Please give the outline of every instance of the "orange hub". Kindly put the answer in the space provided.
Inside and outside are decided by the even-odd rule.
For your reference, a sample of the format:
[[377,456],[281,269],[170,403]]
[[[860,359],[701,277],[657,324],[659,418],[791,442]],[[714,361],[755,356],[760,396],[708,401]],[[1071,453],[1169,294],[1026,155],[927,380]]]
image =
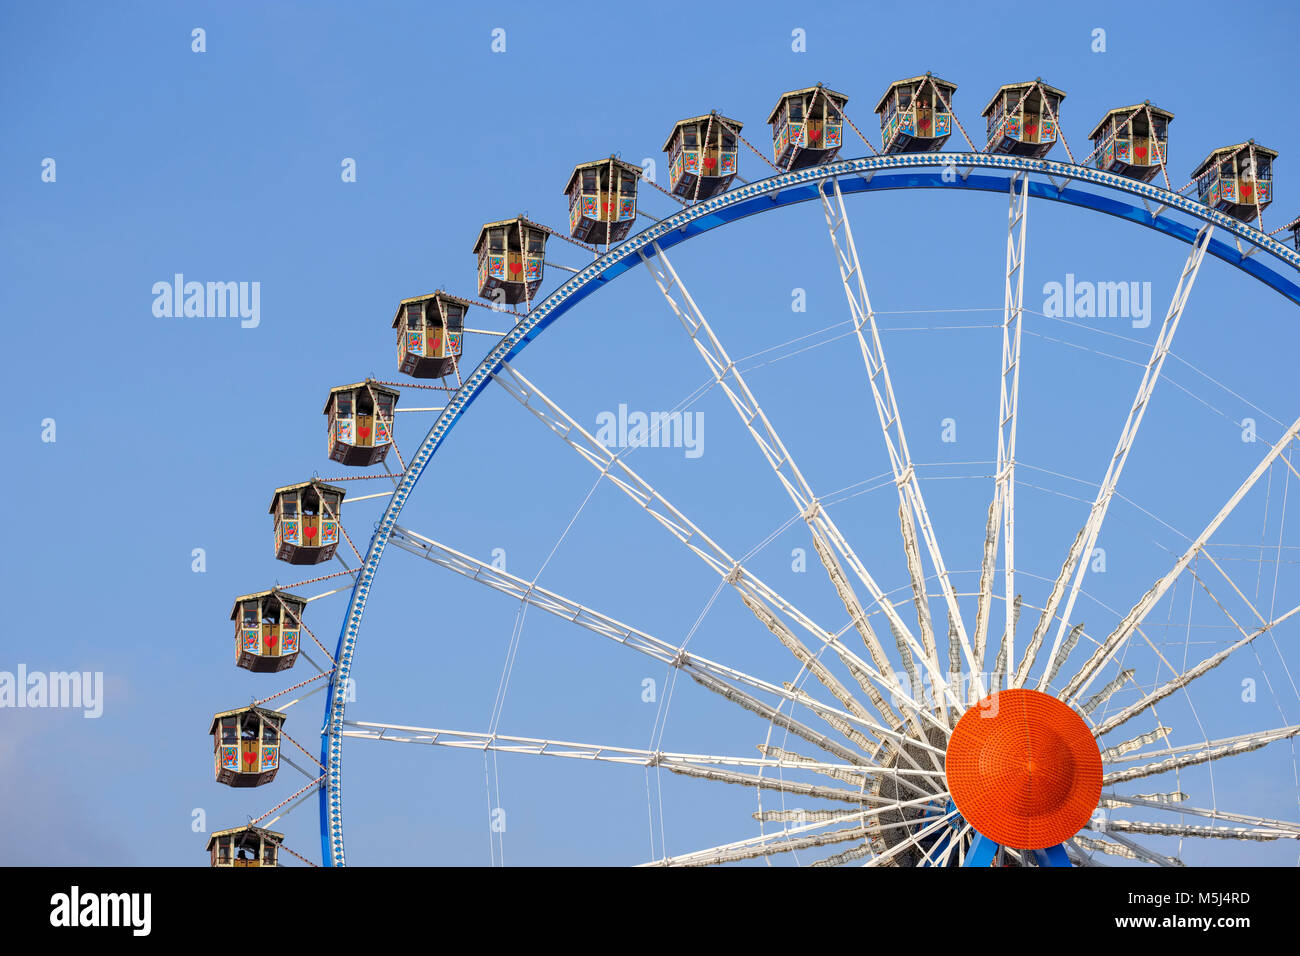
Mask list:
[[946,775],[951,796],[962,817],[982,835],[1006,847],[1029,850],[1049,848],[1075,835],[1088,822],[1099,801],[1102,783],[1102,765],[1097,743],[1082,718],[1065,703],[1043,692],[1010,688],[993,694],[965,712],[952,732],[946,754]]

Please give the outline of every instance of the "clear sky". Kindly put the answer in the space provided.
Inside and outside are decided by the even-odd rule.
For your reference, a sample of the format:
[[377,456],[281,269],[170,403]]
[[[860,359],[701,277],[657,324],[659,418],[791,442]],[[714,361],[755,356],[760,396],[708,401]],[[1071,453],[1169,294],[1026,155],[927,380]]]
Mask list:
[[[1170,175],[1179,188],[1210,149],[1252,138],[1279,152],[1269,230],[1300,212],[1300,147],[1292,89],[1298,16],[1288,3],[1239,10],[1212,3],[640,4],[6,3],[0,6],[0,351],[12,404],[1,423],[5,601],[0,670],[102,672],[104,713],[0,708],[0,863],[203,864],[205,834],[261,814],[307,781],[287,766],[271,787],[233,792],[213,782],[209,718],[314,674],[306,662],[279,678],[236,669],[228,614],[234,596],[312,576],[274,560],[268,503],[275,486],[346,473],[326,458],[322,407],[329,387],[367,377],[398,380],[390,322],[398,300],[439,287],[473,298],[473,241],[481,223],[522,213],[563,230],[563,187],[574,164],[610,155],[668,170],[660,148],[674,121],[715,108],[744,122],[746,139],[769,151],[766,117],[780,92],[821,82],[849,95],[848,115],[875,140],[874,103],[889,81],[929,71],[957,84],[956,111],[982,147],[981,109],[1000,84],[1039,77],[1066,92],[1061,122],[1077,157],[1106,110],[1147,100],[1172,111]],[[504,669],[513,661],[497,729],[505,734],[755,757],[768,727],[664,668],[535,610],[525,615],[513,655],[517,604],[390,548],[362,632],[350,719],[485,731]],[[402,524],[487,561],[498,548],[513,574],[542,584],[674,643],[779,683],[799,668],[706,568],[608,483],[589,496],[597,474],[497,388],[473,407],[427,470]],[[354,863],[633,862],[752,836],[755,792],[629,768],[361,742],[345,747],[348,854]],[[1039,607],[1102,477],[1185,257],[1182,243],[1081,209],[1035,202],[1030,216],[1017,551],[1026,603]],[[887,461],[819,209],[808,203],[742,222],[680,247],[672,259],[734,357],[752,356],[749,382],[819,495],[874,489],[831,506],[838,523],[893,597],[911,611]],[[978,568],[994,453],[1006,206],[1003,196],[906,191],[848,201],[910,442],[945,555],[954,572]],[[1299,412],[1296,307],[1220,261],[1207,259],[1101,539],[1106,571],[1089,575],[1074,618],[1102,636],[1187,545]],[[592,431],[601,412],[669,410],[691,396],[708,374],[648,276],[633,271],[575,309],[522,355],[519,368]],[[783,495],[720,391],[691,406],[704,416],[701,451],[641,449],[627,459],[713,536],[792,600],[835,631],[845,617]],[[1177,745],[1300,722],[1294,619],[1160,711]],[[1239,622],[1295,605],[1300,538],[1286,518],[1287,469],[1277,466],[1225,526],[1215,555],[1241,592],[1203,562],[1197,574]],[[1186,790],[1201,805],[1299,819],[1295,749],[1282,742],[1248,756],[1133,785],[1127,793]],[[1130,660],[1148,689],[1162,676],[1219,648],[1237,632],[1189,573],[1160,607]],[[1045,285],[1078,281],[1151,283],[1151,321],[1044,318]],[[154,283],[187,280],[259,283],[259,321],[154,315]],[[1295,862],[1294,844],[1152,843],[1191,862]],[[319,858],[314,801],[277,824],[296,851]],[[287,732],[316,753],[322,694],[291,708]],[[344,595],[313,601],[306,623],[333,649]],[[379,510],[370,500],[345,506],[344,522],[362,549]],[[398,447],[415,448],[433,416],[399,415]],[[552,238],[547,260],[581,267],[585,253]],[[643,209],[665,217],[677,204],[643,186]],[[505,330],[505,317],[474,309],[470,327]],[[403,406],[436,406],[438,392],[406,391]],[[740,172],[761,179],[769,167],[745,150]],[[490,843],[490,810],[505,809],[506,830]],[[477,363],[489,339],[469,337],[465,365]],[[867,152],[850,134],[845,156]],[[1138,699],[1130,686],[1109,707]]]

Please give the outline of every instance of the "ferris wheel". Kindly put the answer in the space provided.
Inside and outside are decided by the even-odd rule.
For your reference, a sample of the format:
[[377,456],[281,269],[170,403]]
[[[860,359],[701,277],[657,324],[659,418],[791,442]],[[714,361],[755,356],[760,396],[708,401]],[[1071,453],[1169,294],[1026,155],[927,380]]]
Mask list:
[[[1245,812],[1184,781],[1184,771],[1294,740],[1300,699],[1274,634],[1300,607],[1256,605],[1215,558],[1216,535],[1261,483],[1291,473],[1300,417],[1280,429],[1226,499],[1204,501],[1203,520],[1155,580],[1132,583],[1132,605],[1099,630],[1078,619],[1095,549],[1206,257],[1228,264],[1300,307],[1300,219],[1266,234],[1262,214],[1271,201],[1274,151],[1252,141],[1214,150],[1175,191],[1165,163],[1172,113],[1146,102],[1109,111],[1091,131],[1092,151],[1077,160],[1059,123],[1064,92],[1039,80],[1000,87],[984,109],[986,142],[976,145],[953,109],[956,85],[927,73],[892,83],[878,102],[879,149],[847,117],[848,96],[820,85],[783,93],[769,116],[771,154],[751,145],[740,122],[715,111],[676,122],[667,141],[668,189],[616,155],[577,165],[567,183],[568,227],[563,233],[524,216],[486,222],[475,243],[478,300],[518,321],[505,333],[471,328],[477,301],[441,290],[400,300],[392,321],[403,382],[367,379],[328,390],[328,459],[357,472],[278,486],[271,500],[276,558],[294,565],[341,564],[298,582],[236,597],[236,665],[254,672],[288,672],[302,657],[317,673],[211,719],[216,780],[238,788],[273,784],[286,762],[305,779],[249,824],[210,835],[212,865],[277,865],[288,847],[274,825],[299,806],[318,801],[322,864],[344,866],[344,742],[367,740],[575,761],[672,773],[703,787],[727,783],[758,795],[755,835],[638,862],[685,865],[777,860],[917,866],[1181,865],[1169,841],[1222,840],[1246,845],[1300,839],[1300,821]],[[594,739],[583,741],[353,719],[346,709],[368,604],[383,559],[396,548],[501,594],[504,601],[566,621],[578,640],[608,641],[680,674],[756,723],[758,756],[682,752]],[[616,490],[651,533],[666,537],[748,616],[749,640],[775,641],[793,670],[759,676],[604,613],[599,595],[561,594],[400,522],[423,474],[474,402],[491,389],[531,413],[515,419],[553,434],[599,483]],[[1017,565],[1016,499],[1025,458],[1017,444],[1030,210],[1050,201],[1145,227],[1186,245],[1186,260],[1135,385],[1130,408],[1084,505],[1077,535],[1059,542],[1060,564],[1044,574]],[[527,362],[526,349],[566,313],[625,273],[645,269],[684,339],[769,474],[734,493],[784,495],[792,526],[812,546],[838,617],[833,626],[784,595],[782,587],[710,531],[709,513],[689,513],[636,467],[630,453],[681,422],[665,414],[618,449],[559,404]],[[908,413],[895,388],[909,370],[889,360],[846,199],[900,190],[999,194],[1007,204],[999,369],[986,377],[998,397],[975,568],[949,563],[973,543],[946,540],[932,516],[934,492],[908,445]],[[896,546],[908,583],[890,587],[831,513],[845,497],[818,484],[769,417],[742,357],[731,353],[669,254],[686,241],[758,214],[804,215],[816,209],[847,307],[844,337],[854,340],[872,404],[857,411],[884,450],[883,493],[896,497]],[[1181,736],[1160,720],[1160,707],[1193,694],[1201,680],[1261,641],[1275,642],[1273,700],[1249,730]],[[1221,607],[1231,636],[1169,661],[1147,636],[1148,618],[1188,574]],[[337,642],[318,636],[312,601],[347,595]],[[323,691],[324,719],[291,738],[289,708]],[[399,452],[398,412],[435,416],[423,439]],[[368,543],[343,523],[365,500],[380,506]],[[580,268],[556,265],[547,243],[564,240],[592,257]],[[641,208],[648,187],[682,207],[660,219]],[[768,168],[763,179],[739,176],[746,149]],[[1142,674],[1127,653],[1144,643],[1157,663]],[[849,132],[866,144],[869,156],[841,158]],[[547,267],[570,273],[552,292],[542,290]],[[438,396],[434,404],[411,404],[407,388]],[[1203,561],[1220,574],[1213,586],[1195,571]],[[1045,158],[1059,142],[1069,161]],[[359,480],[383,490],[351,493]],[[945,148],[956,133],[969,149]]]

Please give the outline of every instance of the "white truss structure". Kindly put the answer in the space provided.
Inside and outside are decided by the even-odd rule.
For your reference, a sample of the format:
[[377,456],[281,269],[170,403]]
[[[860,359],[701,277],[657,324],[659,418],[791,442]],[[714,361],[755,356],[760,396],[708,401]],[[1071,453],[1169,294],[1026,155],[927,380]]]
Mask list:
[[[887,736],[894,732],[873,722],[868,711],[775,614],[776,610],[834,651],[864,689],[873,684],[903,705],[909,722],[914,725],[927,721],[945,731],[946,727],[930,711],[912,698],[892,677],[883,675],[846,646],[838,637],[820,626],[743,566],[618,457],[595,438],[509,363],[503,363],[503,371],[494,377],[501,387],[635,502],[732,586],[752,613],[846,708]],[[866,691],[873,701],[878,697],[873,691]]]
[[[1016,564],[1015,496],[1030,172],[1021,169],[1009,177],[996,458],[976,593],[973,629],[968,631],[913,460],[837,173],[819,184],[817,191],[897,494],[899,528],[915,619],[908,620],[838,527],[661,245],[663,234],[635,250],[688,337],[801,519],[849,620],[837,633],[820,624],[749,569],[503,357],[488,376],[721,579],[800,666],[798,682],[777,683],[693,652],[391,521],[386,542],[427,562],[687,675],[699,686],[791,736],[757,744],[758,756],[680,752],[498,733],[473,731],[341,719],[329,736],[524,757],[552,757],[669,772],[685,778],[782,794],[780,809],[757,809],[752,818],[775,828],[744,839],[651,860],[647,865],[715,865],[832,847],[812,865],[949,865],[964,862],[974,834],[952,804],[943,767],[951,727],[969,706],[1004,685],[1056,692],[1056,678],[1081,639],[1096,647],[1056,694],[1088,721],[1102,757],[1104,789],[1093,824],[1067,842],[1066,852],[1077,865],[1101,865],[1095,854],[1177,867],[1183,861],[1134,838],[1258,841],[1300,840],[1300,822],[1189,805],[1180,771],[1300,737],[1300,724],[1290,724],[1196,743],[1175,745],[1155,708],[1300,612],[1300,605],[1265,616],[1207,551],[1211,538],[1279,458],[1300,478],[1285,454],[1300,436],[1300,418],[1292,424],[1199,535],[1103,640],[1096,640],[1071,621],[1097,541],[1215,231],[1208,221],[1195,236],[1120,435],[1083,525],[1069,548],[1026,647],[1017,655],[1016,624],[1023,601],[1016,584],[1036,577]],[[1195,662],[1175,666],[1155,651],[1173,675],[1144,685],[1119,655],[1179,578],[1194,566],[1204,555],[1256,618],[1249,630],[1219,604],[1240,637]],[[1006,614],[991,685],[983,678],[994,604],[1000,596]],[[284,756],[283,761],[313,781],[304,795],[289,798],[272,824],[331,783]],[[1169,792],[1121,794],[1116,787],[1157,776]],[[946,649],[933,619],[931,588],[947,610]],[[369,585],[366,568],[352,569],[337,550],[336,558],[359,587]],[[862,636],[866,658],[840,638],[851,626]],[[892,642],[883,641],[869,619],[878,612],[887,620]],[[1032,866],[1032,855],[1008,849],[999,859]],[[1111,700],[1135,690],[1137,699],[1109,713]],[[790,809],[785,797],[816,801],[809,809]],[[1118,810],[1162,819],[1113,819],[1111,811]],[[283,710],[331,685],[322,684],[279,707]],[[395,492],[346,497],[348,503],[393,496]],[[1055,621],[1055,634],[1040,668],[1039,654]],[[1004,587],[995,597],[999,549]],[[389,473],[396,490],[407,476]]]
[[[691,338],[717,384],[721,387],[812,533],[815,549],[868,648],[874,665],[884,672],[889,666],[888,658],[843,570],[841,560],[846,561],[903,642],[924,661],[939,697],[956,698],[939,666],[933,631],[927,610],[921,616],[921,645],[917,641],[902,618],[853,550],[814,493],[737,368],[666,255],[656,244],[654,258],[641,254],[664,298]],[[880,711],[884,702],[873,700]]]
[[1134,833],[1164,836],[1243,840],[1263,842],[1285,839],[1300,839],[1300,834],[1288,830],[1259,827],[1218,827],[1203,825],[1187,825],[1156,822],[1109,819],[1106,824],[1108,832]]
[[1235,509],[1246,495],[1300,432],[1300,418],[1298,418],[1271,449],[1195,540],[1177,560],[1169,572],[1150,588],[1072,678],[1058,696],[1067,702],[1084,693],[1101,670],[1132,635],[1172,585],[1202,550],[1223,522]]
[[1273,819],[1257,816],[1189,806],[1183,800],[1169,801],[1153,800],[1137,796],[1124,796],[1103,790],[1102,799],[1102,806],[1110,806],[1121,805],[1154,809],[1169,809],[1171,802],[1177,804],[1176,810],[1180,815],[1184,814],[1228,822],[1244,824],[1249,827],[1282,833],[1286,838],[1300,839],[1300,823]]
[[1014,503],[1017,423],[1018,418],[1029,178],[1022,173],[1010,178],[1003,316],[997,448],[994,497],[990,506],[984,545],[976,626],[976,657],[982,668],[988,631],[997,555],[999,529],[1002,535],[1004,562],[1004,602],[1006,621],[999,655],[1004,662],[1014,660],[1015,614]]
[[[972,686],[978,698],[984,697],[982,669],[973,652],[962,618],[956,596],[926,507],[908,447],[884,352],[838,180],[831,178],[829,195],[824,186],[819,192],[830,239],[868,377],[900,499],[900,516],[905,550],[913,584],[915,601],[925,646],[922,657],[935,682],[959,714],[965,705],[954,696],[941,672],[920,565],[916,534],[918,528],[942,591],[951,623],[970,671]],[[869,328],[870,338],[864,334],[864,326]]]
[[[570,621],[662,663],[682,669],[703,686],[788,729],[812,743],[851,762],[866,762],[863,757],[745,692],[738,685],[776,697],[786,703],[805,707],[830,722],[856,727],[868,733],[882,733],[887,739],[911,741],[909,737],[854,714],[831,706],[800,690],[770,683],[742,671],[686,651],[549,590],[540,587],[405,528],[395,527],[392,544],[545,612]],[[922,748],[941,755],[940,749],[928,745]]]
[[1156,688],[1136,702],[1121,710],[1094,728],[1094,736],[1100,737],[1149,709],[1161,700],[1186,687],[1194,680],[1220,665],[1230,656],[1300,611],[1299,604],[1248,634],[1230,646],[1205,658],[1195,665]]
[[1274,742],[1291,738],[1300,735],[1300,724],[1260,732],[1244,734],[1195,745],[1171,748],[1161,751],[1131,755],[1122,759],[1127,760],[1144,759],[1154,756],[1174,754],[1166,759],[1136,767],[1107,772],[1103,776],[1103,784],[1108,786],[1176,770],[1229,756],[1251,752]]
[[[349,736],[660,767],[682,776],[831,801],[868,804],[880,814],[931,804],[946,792],[938,758],[943,751],[917,732],[924,720],[941,733],[947,726],[873,666],[858,657],[749,571],[516,369],[507,363],[496,380],[518,401],[737,590],[749,610],[807,666],[813,657],[776,612],[835,651],[863,686],[902,705],[907,729],[880,723],[826,668],[808,668],[844,707],[831,706],[788,684],[780,687],[727,666],[685,652],[571,600],[506,573],[407,529],[396,529],[393,543],[444,567],[690,673],[698,683],[817,746],[840,763],[763,745],[757,758],[678,754],[497,735],[371,724],[350,725]],[[954,831],[945,818],[874,826],[861,824],[827,833],[820,827],[844,819],[844,814],[828,814],[809,823],[738,842],[656,861],[662,864],[701,865],[757,858],[846,842],[859,844],[824,860],[837,864],[868,856],[868,865],[882,865],[908,852],[931,864],[964,858],[970,827]],[[825,513],[734,363],[665,256],[651,267],[656,282],[815,537],[832,543],[823,561],[833,581],[841,559],[856,563],[856,555],[832,523],[809,520]],[[1170,734],[1160,727],[1105,750],[1105,784],[1112,786],[1247,752],[1300,734],[1300,725],[1165,750],[1147,749]],[[1141,835],[1257,840],[1290,839],[1300,825],[1200,810],[1230,826],[1121,820],[1115,830]],[[1121,445],[1127,451],[1199,265],[1208,231],[1198,239],[1151,361]],[[1095,728],[1099,738],[1220,663],[1228,654],[1297,612],[1297,607],[1172,679]],[[1013,290],[1004,313],[1004,399],[999,426],[1013,425],[1017,387],[1019,300]],[[1108,842],[1079,837],[1070,853],[1077,864],[1094,863],[1083,851],[1109,853],[1168,866],[1182,863],[1113,831]],[[1180,564],[1180,571],[1300,428],[1300,420],[1273,449]],[[893,780],[897,797],[869,800],[866,792],[791,779],[802,771],[848,783]],[[843,745],[780,711],[783,705],[802,705],[849,739]],[[900,654],[910,650],[934,674],[938,651],[895,626]],[[1079,706],[1085,714],[1096,710],[1131,678],[1127,669]],[[1109,795],[1109,801],[1173,813],[1195,812],[1179,803]],[[905,490],[915,477],[904,448],[893,461],[903,502],[913,505]],[[999,476],[1009,476],[1014,466],[1014,438],[1001,443]],[[1113,636],[1094,653],[1097,671],[1118,645]],[[1076,624],[1055,648],[1067,656],[1082,631]],[[950,621],[950,660],[961,646],[960,622]],[[900,747],[892,767],[878,762],[887,742]],[[907,835],[881,850],[880,835],[893,828]],[[943,702],[959,715],[965,702],[948,691]],[[1008,277],[1023,270],[1018,243]],[[736,768],[781,771],[780,780]],[[928,755],[933,769],[926,769],[909,750]],[[889,407],[891,389],[881,388],[879,407]],[[762,703],[751,691],[776,697],[778,706]],[[1059,670],[1060,660],[1049,659],[1046,675]],[[878,605],[890,606],[885,594],[871,594]],[[1087,687],[1087,677],[1076,681],[1075,697]],[[1011,218],[1023,237],[1023,215]],[[1014,646],[1004,636],[1004,660]],[[887,438],[894,422],[882,418]],[[998,492],[994,514],[1006,500]],[[1107,484],[1113,494],[1118,468]],[[861,328],[872,325],[869,311]],[[877,705],[882,719],[891,712]]]
[[[993,689],[1026,685],[1052,620],[1059,623],[1036,686],[1047,689],[1082,636],[1082,624],[1069,624],[1088,561],[1211,239],[1208,224],[1195,238],[1105,477],[1081,531],[1071,547],[1029,644],[1017,660],[1014,630],[1022,598],[1015,592],[1015,475],[1029,179],[1019,175],[1010,181],[995,487],[987,524],[973,641],[968,635],[918,480],[838,183],[832,179],[821,195],[826,223],[865,366],[900,503],[900,528],[916,613],[915,629],[904,619],[828,514],[724,345],[662,248],[654,244],[640,254],[661,293],[805,524],[826,572],[868,649],[869,663],[763,582],[507,361],[494,377],[499,385],[732,587],[754,616],[836,700],[832,705],[788,683],[780,686],[691,653],[408,530],[397,527],[391,540],[399,547],[690,674],[697,683],[818,747],[831,761],[764,744],[755,758],[683,754],[391,725],[350,724],[350,736],[658,767],[683,776],[868,807],[807,817],[760,811],[758,818],[783,827],[750,839],[657,860],[658,864],[705,865],[758,858],[843,843],[855,844],[818,862],[830,865],[865,858],[868,865],[885,865],[903,856],[933,865],[963,860],[973,832],[963,822],[939,813],[915,819],[863,822],[863,813],[885,815],[928,805],[946,795],[939,742],[965,708],[988,692],[980,681],[986,651],[999,543],[1003,551],[1005,622]],[[1067,849],[1074,863],[1097,866],[1090,853],[1104,853],[1174,867],[1182,861],[1146,848],[1125,834],[1266,841],[1296,838],[1300,824],[1187,808],[1182,803],[1109,793],[1102,806],[1126,805],[1181,815],[1179,821],[1116,821],[1102,841],[1079,835]],[[1300,734],[1298,725],[1176,748],[1150,749],[1170,739],[1170,729],[1158,726],[1103,749],[1108,787],[1251,751]],[[1061,695],[1090,716],[1132,681],[1133,669],[1123,670],[1085,700],[1082,694],[1249,490],[1300,430],[1298,420],[1196,542],[1070,679]],[[1172,677],[1092,728],[1098,740],[1199,677],[1298,611],[1299,607],[1242,634],[1241,639]],[[937,692],[933,702],[908,694],[892,675],[890,658],[850,580],[855,578],[887,620],[912,687],[919,685],[918,661]],[[923,547],[948,610],[948,659],[943,669],[921,562]],[[866,696],[869,710],[796,634],[796,629],[835,653]],[[843,743],[792,717],[785,709],[801,706],[840,734]],[[802,772],[857,786],[856,790],[796,779]],[[962,658],[973,676],[969,693],[959,689]],[[892,781],[892,796],[868,798],[880,781]],[[1183,824],[1183,812],[1210,816],[1209,824]]]
[[1213,233],[1213,225],[1206,224],[1198,233],[1189,253],[1133,403],[1106,473],[1085,523],[1068,553],[1034,633],[1032,644],[1016,674],[1015,686],[1022,686],[1027,678],[1044,635],[1057,613],[1067,578],[1073,578],[1043,675],[1036,688],[1041,691],[1047,688],[1046,674],[1051,671],[1068,627],[1071,614],[1090,563],[1088,559],[1094,548],[1123,469],[1154,390]]
[[[690,771],[697,767],[735,767],[761,769],[800,769],[856,775],[860,783],[870,776],[912,776],[942,779],[942,772],[922,770],[870,768],[848,763],[800,762],[760,757],[721,756],[670,752],[489,733],[426,728],[373,722],[346,721],[345,725],[351,728],[345,735],[364,739],[540,756],[553,756],[647,767],[660,767]],[[896,801],[839,788],[811,787],[772,779],[772,787],[795,793],[811,796],[833,794],[832,799],[896,806]],[[931,790],[925,799],[930,801],[939,791]]]

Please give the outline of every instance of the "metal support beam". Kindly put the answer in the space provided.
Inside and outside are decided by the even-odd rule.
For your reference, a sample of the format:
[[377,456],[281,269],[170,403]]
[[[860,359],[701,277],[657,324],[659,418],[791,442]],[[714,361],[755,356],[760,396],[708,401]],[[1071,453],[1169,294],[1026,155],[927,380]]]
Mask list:
[[831,179],[819,192],[830,238],[876,407],[900,500],[900,515],[924,646],[923,660],[935,683],[953,703],[957,713],[965,709],[948,688],[939,660],[923,581],[918,581],[917,530],[925,545],[971,675],[971,683],[983,698],[983,680],[962,620],[959,605],[928,514],[902,426],[901,416],[887,367],[874,311],[871,305],[838,179]]
[[1059,695],[1060,699],[1067,701],[1084,693],[1101,670],[1141,624],[1150,612],[1255,484],[1289,445],[1300,433],[1300,418],[1298,418],[1265,456],[1253,471],[1168,572],[1148,590],[1078,671]]
[[1187,303],[1213,232],[1213,226],[1207,224],[1199,231],[1186,260],[1168,309],[1107,470],[1085,523],[1073,543],[1042,612],[1031,643],[1018,669],[1012,686],[1021,687],[1027,679],[1044,636],[1056,614],[1067,579],[1073,577],[1043,674],[1036,688],[1044,691],[1058,651],[1069,627],[1070,618],[1089,565],[1089,558],[1095,545],[1128,456],[1136,437]]
[[[656,242],[652,258],[643,251],[640,255],[668,304],[691,339],[718,386],[723,390],[736,412],[813,535],[815,549],[869,651],[875,667],[883,673],[890,673],[889,660],[844,572],[842,560],[848,563],[892,625],[919,654],[922,649],[911,635],[900,615],[869,573],[820,502],[740,372],[665,253]],[[868,682],[862,686],[882,716],[893,713],[878,690]],[[935,687],[942,688],[945,679],[936,669],[930,674]],[[910,719],[919,738],[924,735],[918,720],[913,715]]]
[[1016,443],[1023,315],[1024,266],[1026,245],[1029,177],[1024,172],[1013,175],[1008,185],[1009,202],[1004,285],[1004,309],[994,498],[989,510],[981,571],[980,592],[976,622],[976,656],[982,671],[989,626],[999,533],[1002,537],[1004,556],[1004,600],[1005,622],[999,657],[1003,660],[1013,660],[1016,616],[1014,612],[1014,507]]

